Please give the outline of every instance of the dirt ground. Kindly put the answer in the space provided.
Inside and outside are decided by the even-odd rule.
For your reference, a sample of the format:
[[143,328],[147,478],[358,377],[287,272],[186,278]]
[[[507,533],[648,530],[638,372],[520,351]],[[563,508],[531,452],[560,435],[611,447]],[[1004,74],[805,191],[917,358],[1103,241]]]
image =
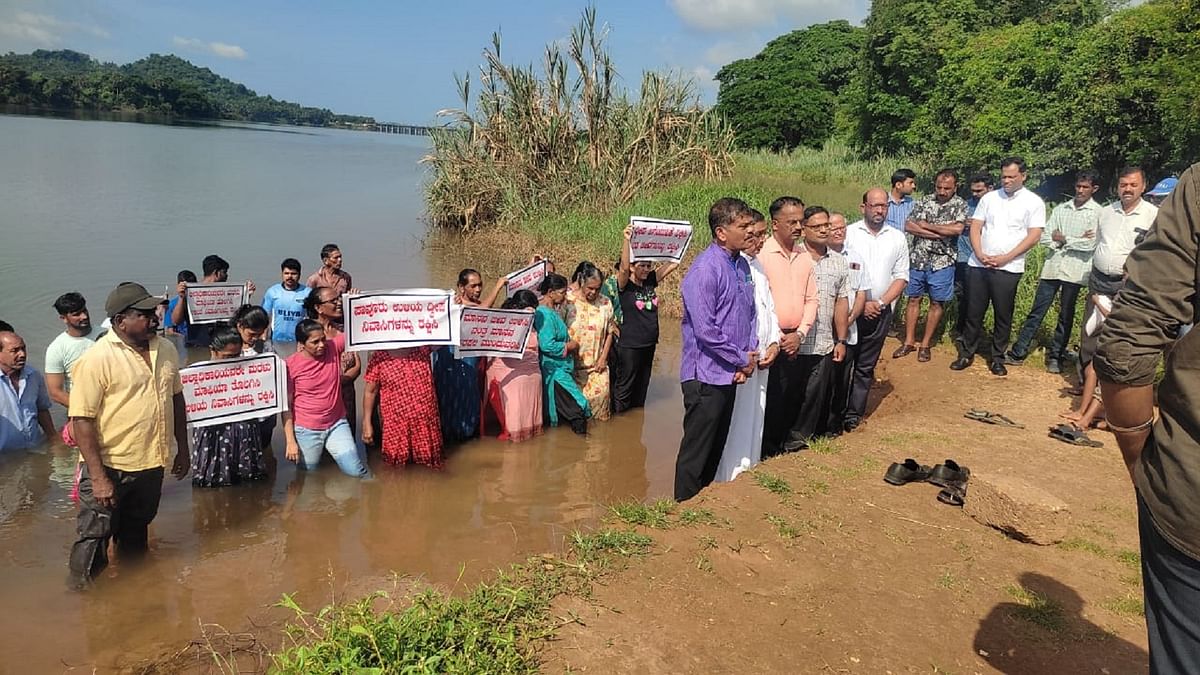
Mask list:
[[[991,376],[982,361],[960,374],[947,369],[953,353],[939,349],[930,363],[889,358],[897,343],[889,339],[878,371],[869,423],[827,447],[769,460],[756,470],[785,480],[791,494],[770,492],[751,475],[707,489],[685,507],[711,510],[715,524],[639,530],[655,538],[653,553],[603,581],[591,599],[560,598],[554,614],[566,624],[546,650],[545,672],[842,673],[1132,673],[1147,671],[1134,496],[1112,435],[1093,432],[1104,448],[1078,448],[1047,438],[1047,429],[1070,403],[1065,380],[1031,365],[1011,368],[1007,379]],[[975,471],[1019,477],[1066,502],[1070,510],[1069,537],[1053,547],[1019,543],[936,500],[937,488],[926,483],[892,487],[881,480],[887,466],[910,456],[931,465],[950,457]],[[1024,431],[987,425],[962,417],[969,407],[1003,413],[1028,427]]]

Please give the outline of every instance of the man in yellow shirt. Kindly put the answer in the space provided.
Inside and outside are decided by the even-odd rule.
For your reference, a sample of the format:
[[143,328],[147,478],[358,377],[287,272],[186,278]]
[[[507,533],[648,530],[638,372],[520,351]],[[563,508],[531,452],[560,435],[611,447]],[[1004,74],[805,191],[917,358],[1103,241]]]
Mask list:
[[69,414],[83,462],[80,473],[77,539],[70,552],[68,585],[75,590],[84,590],[108,563],[107,548],[111,537],[122,554],[138,554],[148,547],[148,526],[157,513],[172,436],[178,447],[171,474],[181,480],[190,470],[184,400],[175,345],[156,335],[158,298],[151,296],[141,285],[126,282],[110,293],[104,306],[113,328],[79,359],[73,369]]

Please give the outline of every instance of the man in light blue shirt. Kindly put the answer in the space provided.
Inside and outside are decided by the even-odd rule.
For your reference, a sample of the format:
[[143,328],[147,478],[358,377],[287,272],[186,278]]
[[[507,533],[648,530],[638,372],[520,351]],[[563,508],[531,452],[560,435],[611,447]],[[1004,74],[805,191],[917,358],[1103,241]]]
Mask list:
[[51,402],[47,387],[41,374],[26,365],[27,354],[24,340],[14,332],[0,332],[0,411],[0,451],[29,448],[41,442],[46,437],[52,437],[57,434],[49,413]]
[[914,199],[910,196],[915,190],[915,172],[907,168],[900,168],[895,171],[891,178],[891,189],[888,194],[888,209],[884,224],[904,233],[906,223],[915,205]]
[[299,261],[293,258],[287,258],[281,264],[281,282],[268,289],[264,295],[263,307],[270,317],[272,343],[295,343],[295,327],[305,316],[303,302],[312,289],[299,283],[301,268]]

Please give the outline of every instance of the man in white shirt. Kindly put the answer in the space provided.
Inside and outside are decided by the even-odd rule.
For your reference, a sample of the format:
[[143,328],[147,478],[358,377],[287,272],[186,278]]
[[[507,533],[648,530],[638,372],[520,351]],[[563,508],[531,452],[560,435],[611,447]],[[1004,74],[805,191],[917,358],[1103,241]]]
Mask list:
[[1026,252],[1040,241],[1046,220],[1045,205],[1042,199],[1023,186],[1027,177],[1025,161],[1019,157],[1008,157],[1001,161],[1001,189],[984,194],[970,219],[969,228],[973,253],[968,262],[968,316],[958,345],[959,357],[949,366],[953,370],[963,370],[971,365],[982,335],[983,321],[989,305],[993,307],[994,321],[989,371],[996,376],[1008,375],[1003,362],[1010,338],[1017,290],[1023,272]]
[[848,227],[846,247],[860,257],[863,265],[862,288],[867,292],[862,315],[857,320],[858,341],[843,431],[852,431],[860,425],[865,412],[868,394],[874,380],[874,371],[891,323],[893,304],[905,289],[909,278],[909,252],[906,237],[902,231],[885,225],[888,209],[888,193],[880,188],[873,188],[864,194],[862,208],[864,220]]

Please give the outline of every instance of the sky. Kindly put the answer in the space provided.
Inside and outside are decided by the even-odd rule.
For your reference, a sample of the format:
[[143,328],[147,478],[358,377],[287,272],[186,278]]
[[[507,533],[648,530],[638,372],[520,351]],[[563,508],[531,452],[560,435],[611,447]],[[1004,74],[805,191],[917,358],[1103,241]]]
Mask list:
[[[437,123],[437,110],[459,106],[453,75],[470,71],[474,82],[493,31],[501,32],[504,61],[519,64],[540,63],[546,44],[564,40],[586,7],[584,0],[459,0],[429,1],[203,0],[0,0],[0,53],[25,53],[37,49],[74,49],[103,61],[123,64],[153,53],[173,53],[265,95],[348,114],[370,115],[381,121],[420,124]],[[704,102],[715,101],[714,72],[732,60],[754,55],[772,38],[812,24],[840,18],[859,24],[867,14],[870,0],[594,0],[599,22],[607,24],[610,53],[625,86],[635,89],[645,70],[672,70],[694,77]]]

